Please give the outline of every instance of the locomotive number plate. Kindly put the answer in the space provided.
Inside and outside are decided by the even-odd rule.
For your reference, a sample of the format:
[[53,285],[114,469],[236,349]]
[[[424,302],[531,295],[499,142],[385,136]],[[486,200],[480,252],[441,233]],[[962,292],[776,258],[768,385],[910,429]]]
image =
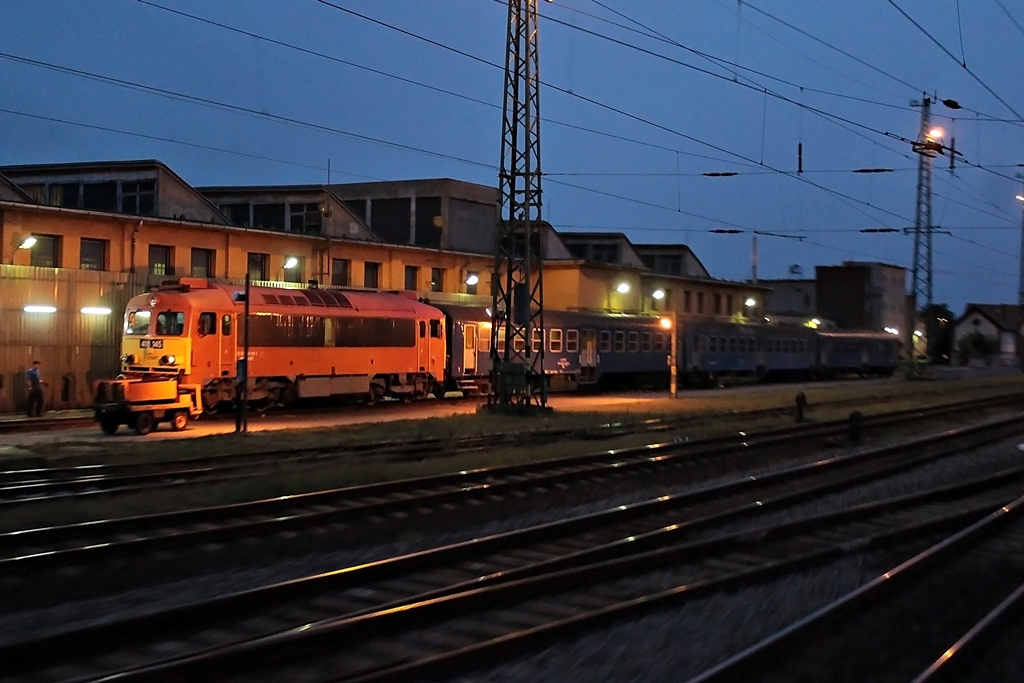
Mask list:
[[152,340],[144,339],[140,341],[140,348],[162,349],[164,345],[164,340]]

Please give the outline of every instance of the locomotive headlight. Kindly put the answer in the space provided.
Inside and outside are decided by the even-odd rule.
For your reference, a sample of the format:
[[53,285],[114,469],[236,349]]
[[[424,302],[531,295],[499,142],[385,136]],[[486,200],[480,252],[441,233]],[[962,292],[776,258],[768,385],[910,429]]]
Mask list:
[[175,356],[171,355],[167,355],[162,357],[160,361],[162,365],[174,365],[176,360]]
[[133,364],[137,361],[133,354],[128,354],[121,357],[122,362],[126,364]]

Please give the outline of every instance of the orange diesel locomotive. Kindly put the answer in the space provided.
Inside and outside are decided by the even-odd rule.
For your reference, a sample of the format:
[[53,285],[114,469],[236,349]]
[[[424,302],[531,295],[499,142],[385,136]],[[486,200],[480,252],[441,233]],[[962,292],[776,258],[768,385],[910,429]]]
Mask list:
[[[248,329],[249,341],[247,399],[257,407],[289,402],[300,397],[353,396],[373,402],[382,397],[421,398],[436,390],[444,376],[445,344],[444,316],[438,309],[398,294],[368,292],[250,287]],[[157,290],[130,298],[125,313],[120,382],[176,382],[182,395],[198,389],[203,411],[213,414],[220,405],[235,400],[238,388],[237,371],[245,343],[244,287],[211,283],[204,278],[182,278],[164,282]],[[112,393],[100,386],[97,395]],[[131,425],[134,419],[128,414],[123,421]]]

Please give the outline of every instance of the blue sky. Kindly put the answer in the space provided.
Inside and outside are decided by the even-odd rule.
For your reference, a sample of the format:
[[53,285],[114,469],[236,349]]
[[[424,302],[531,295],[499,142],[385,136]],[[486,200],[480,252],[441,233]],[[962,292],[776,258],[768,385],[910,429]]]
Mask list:
[[[1022,215],[1020,165],[1024,160],[1024,80],[1017,74],[1024,45],[1024,0],[865,0],[846,4],[831,0],[562,0],[541,4],[540,53],[544,216],[559,230],[621,231],[637,242],[688,243],[716,278],[749,279],[753,233],[758,230],[758,277],[783,278],[795,264],[811,277],[814,266],[869,259],[910,267],[918,162],[908,143],[918,134],[922,93],[960,102],[960,110],[933,105],[933,119],[960,153],[953,174],[946,158],[935,159],[933,182],[934,298],[959,313],[967,301],[1012,302],[1017,298]],[[332,182],[445,177],[495,185],[500,161],[501,106],[507,5],[497,0],[38,0],[5,3],[0,31],[0,164],[159,158],[194,185],[326,183],[329,159]],[[797,175],[797,145],[803,145],[803,174]],[[893,169],[881,174],[853,173],[862,168]],[[862,233],[866,228],[889,228],[898,232]]]

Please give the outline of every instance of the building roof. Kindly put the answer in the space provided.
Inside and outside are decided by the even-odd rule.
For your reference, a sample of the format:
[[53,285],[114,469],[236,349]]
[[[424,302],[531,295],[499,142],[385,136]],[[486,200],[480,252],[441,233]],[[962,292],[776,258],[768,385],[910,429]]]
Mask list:
[[976,312],[986,318],[995,326],[1002,330],[1013,332],[1018,330],[1021,323],[1021,312],[1020,307],[1014,304],[990,304],[968,303],[963,314],[956,321],[957,326],[969,316],[972,312]]
[[0,199],[11,201],[23,201],[29,203],[37,203],[31,196],[26,193],[12,181],[4,175],[0,174]]

